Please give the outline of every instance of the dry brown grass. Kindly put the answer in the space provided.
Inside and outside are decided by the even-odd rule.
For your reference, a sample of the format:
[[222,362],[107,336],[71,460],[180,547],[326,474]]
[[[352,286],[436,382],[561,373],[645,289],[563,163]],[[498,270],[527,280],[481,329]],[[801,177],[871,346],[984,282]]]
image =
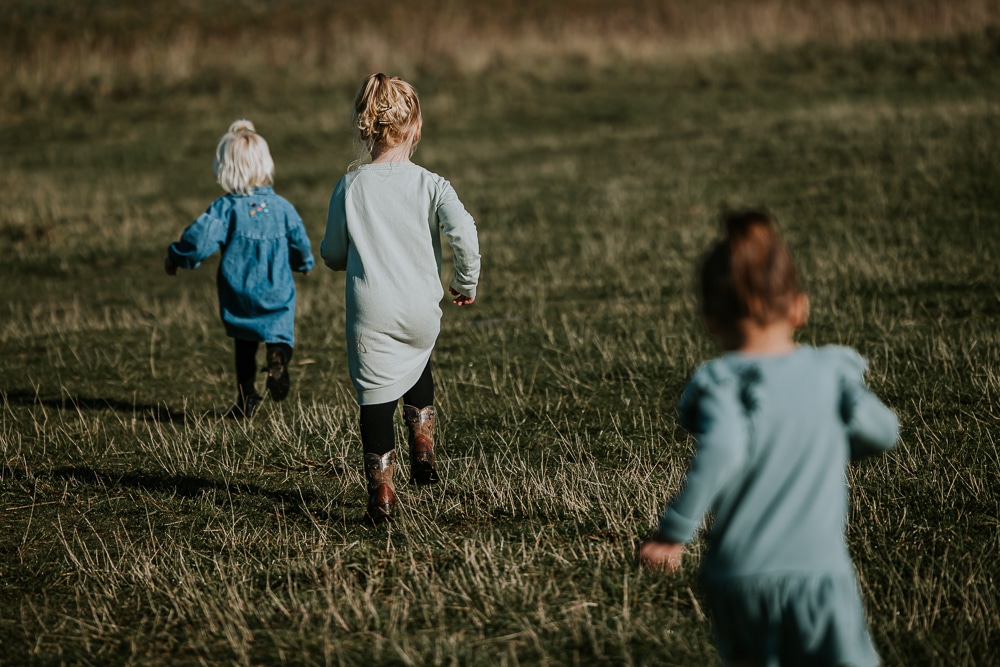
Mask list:
[[289,74],[323,85],[350,82],[373,70],[473,75],[503,69],[541,69],[568,61],[592,65],[666,62],[692,56],[823,41],[841,45],[874,39],[907,40],[983,31],[1000,25],[1000,0],[888,0],[880,3],[857,0],[672,0],[611,3],[582,0],[534,3],[509,0],[484,6],[448,0],[408,3],[393,0],[377,3],[323,3],[313,0],[286,6],[277,0],[254,3],[225,0],[204,7],[190,0],[172,3],[124,2],[113,7],[92,1],[48,5],[30,0],[14,0],[0,10],[0,101],[8,113],[74,95],[125,96],[153,84],[167,90],[215,75],[205,86],[234,74],[249,80],[264,73]]
[[[728,15],[730,33],[710,31],[721,5],[664,4],[691,13],[687,24],[649,6],[617,11],[602,38],[602,7],[574,3],[574,23],[560,24],[550,3],[510,5],[488,26],[469,14],[445,14],[439,26],[392,0],[368,19],[337,9],[356,30],[340,33],[305,0],[276,26],[265,13],[275,0],[214,0],[194,19],[195,1],[76,14],[69,0],[0,0],[0,67],[33,73],[30,85],[0,78],[0,664],[710,664],[717,662],[695,575],[704,541],[697,541],[680,577],[653,576],[635,569],[634,547],[680,484],[691,446],[676,424],[673,406],[684,380],[698,361],[716,353],[694,316],[693,263],[715,234],[713,207],[763,204],[776,213],[800,262],[814,307],[803,341],[847,344],[871,359],[873,390],[898,412],[905,429],[896,452],[853,469],[849,536],[873,633],[886,665],[1000,666],[1000,32],[909,42],[872,41],[840,47],[809,43],[798,48],[752,46],[767,25],[792,25],[803,7],[760,2]],[[435,356],[443,483],[431,490],[401,486],[401,519],[384,530],[361,524],[365,503],[356,414],[343,351],[344,275],[319,268],[299,285],[294,393],[282,404],[267,403],[249,425],[218,418],[231,406],[232,350],[217,319],[213,264],[171,280],[161,273],[164,248],[220,192],[211,180],[212,147],[237,113],[265,131],[278,165],[279,191],[303,214],[318,251],[331,189],[350,158],[350,99],[358,72],[375,66],[416,71],[429,127],[416,158],[454,183],[476,218],[484,251],[483,299],[473,310],[446,313]],[[941,17],[972,5],[900,5],[916,25],[917,9],[938,12],[920,28],[929,35],[959,29]],[[889,31],[888,21],[860,20],[875,10],[857,5],[856,26]],[[375,18],[394,25],[387,35],[405,35],[391,54]],[[747,48],[729,57],[695,57],[696,49]],[[805,18],[782,39],[809,39]],[[221,14],[244,4],[238,22]],[[826,40],[861,39],[831,30]]]

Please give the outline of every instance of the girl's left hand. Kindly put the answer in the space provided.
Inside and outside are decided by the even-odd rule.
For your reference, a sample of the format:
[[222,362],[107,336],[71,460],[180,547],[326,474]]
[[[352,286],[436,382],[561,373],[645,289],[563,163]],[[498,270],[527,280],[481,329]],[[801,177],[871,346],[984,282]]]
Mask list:
[[680,568],[683,553],[685,548],[683,543],[671,543],[648,540],[639,545],[639,565],[647,569],[665,571],[671,573],[677,572]]
[[452,301],[453,304],[459,306],[472,305],[475,301],[475,297],[470,297],[460,293],[453,288],[449,288],[449,293],[455,297]]

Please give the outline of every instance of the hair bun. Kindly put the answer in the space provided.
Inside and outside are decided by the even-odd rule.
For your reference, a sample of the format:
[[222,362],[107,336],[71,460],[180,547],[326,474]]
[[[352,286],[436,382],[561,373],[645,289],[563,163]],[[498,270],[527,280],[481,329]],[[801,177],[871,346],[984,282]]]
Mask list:
[[723,221],[728,238],[733,239],[747,237],[755,228],[766,229],[770,232],[774,232],[774,225],[773,220],[769,213],[763,210],[748,209],[740,211],[732,211],[723,214]]
[[737,332],[739,320],[747,318],[759,325],[764,326],[788,314],[794,300],[802,291],[795,263],[778,234],[773,219],[766,211],[750,209],[723,213],[726,236],[713,247],[701,267],[702,313],[720,327],[732,333]]
[[255,132],[255,127],[251,121],[245,119],[241,119],[233,122],[230,126],[228,132],[232,134],[236,134],[242,132]]

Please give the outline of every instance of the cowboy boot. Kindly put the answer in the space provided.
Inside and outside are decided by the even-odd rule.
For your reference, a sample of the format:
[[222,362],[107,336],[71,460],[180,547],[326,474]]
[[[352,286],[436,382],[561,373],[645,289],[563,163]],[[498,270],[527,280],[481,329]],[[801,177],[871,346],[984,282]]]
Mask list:
[[288,366],[292,353],[292,348],[285,344],[268,344],[266,354],[268,364],[266,386],[272,401],[283,401],[289,394],[290,382]]
[[262,400],[261,396],[251,385],[249,388],[240,386],[237,399],[235,404],[226,414],[227,418],[239,420],[246,419],[250,419],[256,411]]
[[403,417],[409,432],[410,474],[410,483],[421,485],[435,484],[440,480],[436,469],[433,448],[434,444],[435,408],[430,406],[421,409],[408,405],[403,406]]
[[382,455],[371,453],[364,453],[364,469],[369,497],[367,511],[370,518],[377,523],[390,519],[394,511],[397,501],[393,479],[396,463],[395,451],[391,450]]

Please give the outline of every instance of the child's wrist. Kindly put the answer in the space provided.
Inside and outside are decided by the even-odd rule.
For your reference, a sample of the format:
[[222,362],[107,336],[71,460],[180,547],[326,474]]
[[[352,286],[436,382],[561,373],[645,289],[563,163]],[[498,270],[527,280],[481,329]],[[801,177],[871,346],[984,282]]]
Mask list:
[[658,528],[651,533],[647,539],[648,541],[663,544],[678,544],[678,541],[667,536]]

